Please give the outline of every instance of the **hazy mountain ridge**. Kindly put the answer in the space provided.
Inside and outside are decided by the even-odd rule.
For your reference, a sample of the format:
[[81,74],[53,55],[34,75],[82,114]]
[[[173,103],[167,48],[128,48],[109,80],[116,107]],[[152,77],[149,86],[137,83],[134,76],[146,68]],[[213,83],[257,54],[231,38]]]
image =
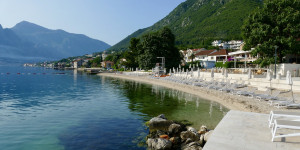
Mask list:
[[179,5],[169,14],[161,20],[156,23],[148,28],[143,29],[142,28],[143,32],[135,32],[124,39],[115,45],[108,49],[111,50],[119,50],[126,49],[129,45],[130,38],[135,37],[139,37],[144,34],[151,32],[156,31],[165,26],[168,26],[176,36],[176,45],[187,45],[196,46],[203,42],[207,42],[212,39],[241,39],[241,27],[245,18],[255,9],[263,4],[261,0],[187,0]]
[[58,59],[73,56],[77,56],[86,54],[90,54],[96,52],[103,51],[111,46],[102,41],[90,38],[82,34],[69,33],[63,30],[51,30],[35,24],[26,21],[22,21],[10,29],[3,29],[1,25],[0,30],[0,51],[3,55],[0,57],[33,57],[49,59]]

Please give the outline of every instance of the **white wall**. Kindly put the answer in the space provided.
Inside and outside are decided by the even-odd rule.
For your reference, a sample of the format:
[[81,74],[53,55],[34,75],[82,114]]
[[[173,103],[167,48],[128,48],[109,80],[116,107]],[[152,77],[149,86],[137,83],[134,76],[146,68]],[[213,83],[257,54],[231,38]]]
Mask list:
[[[276,67],[277,73],[280,73],[282,77],[283,76],[286,76],[286,74],[288,70],[292,73],[292,77],[294,77],[295,74],[297,78],[298,76],[299,78],[300,73],[299,72],[300,68],[300,64],[296,64],[282,63],[283,64],[279,64],[275,65],[278,67]],[[270,64],[270,68],[274,73],[274,64],[272,64],[271,66]]]

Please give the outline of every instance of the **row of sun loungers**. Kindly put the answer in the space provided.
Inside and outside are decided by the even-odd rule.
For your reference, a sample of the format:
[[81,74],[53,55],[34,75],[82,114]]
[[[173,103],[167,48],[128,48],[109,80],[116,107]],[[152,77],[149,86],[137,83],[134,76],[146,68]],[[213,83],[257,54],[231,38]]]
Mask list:
[[210,79],[212,80],[204,80],[204,77],[190,77],[190,75],[184,75],[180,74],[182,75],[173,75],[162,78],[158,78],[161,80],[183,84],[196,86],[201,87],[206,90],[214,90],[222,92],[232,94],[230,95],[246,96],[255,99],[259,101],[268,101],[268,104],[275,107],[280,108],[284,107],[289,108],[300,108],[300,104],[294,103],[292,99],[293,98],[286,99],[288,98],[279,97],[280,93],[280,91],[276,91],[276,90],[271,91],[270,89],[266,91],[263,93],[257,93],[257,88],[252,87],[248,87],[245,83],[245,81],[236,81],[232,83],[231,84],[230,79],[219,79],[219,81],[213,78]]

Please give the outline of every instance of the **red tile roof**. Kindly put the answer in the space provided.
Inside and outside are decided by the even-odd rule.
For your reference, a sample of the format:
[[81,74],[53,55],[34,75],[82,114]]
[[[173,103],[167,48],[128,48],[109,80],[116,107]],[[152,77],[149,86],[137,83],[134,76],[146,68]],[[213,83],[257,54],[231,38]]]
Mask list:
[[223,55],[228,55],[228,53],[226,49],[223,49],[219,50],[208,55],[210,56]]
[[212,50],[205,50],[198,52],[200,53],[194,54],[197,56],[204,55],[208,55],[214,52],[216,50],[214,49]]

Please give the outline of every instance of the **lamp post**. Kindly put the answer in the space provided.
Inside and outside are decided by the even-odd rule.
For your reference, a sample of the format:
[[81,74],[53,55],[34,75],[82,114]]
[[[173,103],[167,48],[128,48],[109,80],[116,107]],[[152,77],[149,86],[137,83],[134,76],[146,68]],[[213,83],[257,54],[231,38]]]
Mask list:
[[275,72],[275,76],[274,79],[276,79],[276,66],[277,54],[277,50],[278,46],[276,45],[274,46],[275,50],[275,56],[274,54],[275,58],[275,64],[274,68]]

